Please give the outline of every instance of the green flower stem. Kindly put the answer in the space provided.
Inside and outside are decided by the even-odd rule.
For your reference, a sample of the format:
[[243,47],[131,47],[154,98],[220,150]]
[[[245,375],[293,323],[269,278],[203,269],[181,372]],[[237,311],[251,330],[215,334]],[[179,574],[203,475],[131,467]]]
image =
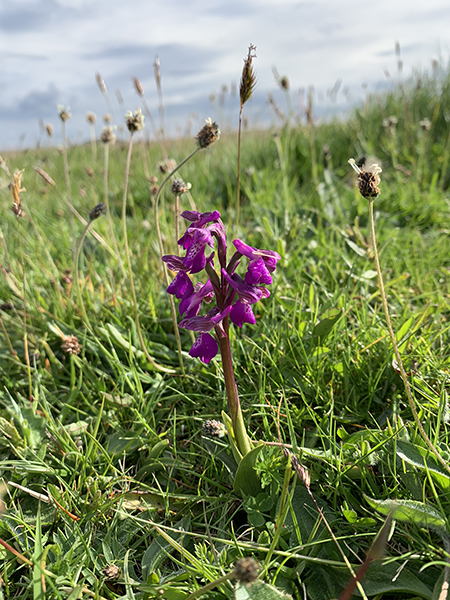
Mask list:
[[117,241],[115,236],[114,231],[110,209],[109,200],[109,188],[108,184],[109,172],[109,142],[104,145],[104,177],[103,181],[104,187],[104,203],[106,208],[106,212],[110,234],[113,244],[115,253],[119,263],[120,268],[125,279],[126,278],[126,274],[122,260],[119,251]]
[[[154,203],[154,213],[156,229],[161,259],[164,254],[164,249],[160,225],[159,218],[159,212],[158,208],[159,204],[159,199],[163,188],[167,182],[178,170],[182,166],[196,154],[196,152],[200,150],[200,147],[196,147],[194,151],[192,152],[173,169],[166,177],[161,184],[155,196]],[[184,364],[183,364],[181,340],[179,332],[175,303],[173,298],[170,294],[169,298],[173,323],[177,344],[180,368],[183,375],[185,374]],[[163,270],[166,286],[168,287],[170,283],[167,266],[163,262]]]
[[415,404],[408,379],[397,344],[391,322],[386,294],[383,281],[378,252],[376,240],[373,207],[374,199],[369,199],[369,217],[372,246],[374,254],[374,260],[376,269],[378,276],[378,280],[383,307],[389,334],[399,369],[401,377],[403,381],[409,404],[416,424],[425,442],[430,450],[447,471],[450,473],[450,467],[437,450],[426,433],[418,416]]
[[122,205],[122,218],[126,260],[129,274],[130,287],[132,298],[134,314],[134,318],[140,343],[143,351],[147,359],[156,370],[169,373],[173,373],[173,370],[158,365],[148,352],[144,341],[140,324],[135,287],[128,244],[126,218],[126,206],[128,187],[129,173],[130,169],[133,140],[133,133],[130,133],[130,138],[128,148],[126,163],[124,185],[124,189]]
[[86,225],[80,238],[77,244],[75,252],[74,265],[74,281],[77,292],[78,300],[82,315],[86,325],[91,329],[92,329],[85,307],[79,281],[79,259],[81,250],[84,240],[91,225],[93,221],[89,220]]
[[220,585],[233,578],[235,572],[233,571],[211,582],[200,588],[188,596],[185,600],[192,600],[202,595],[208,591]]
[[238,233],[240,214],[240,186],[241,164],[241,148],[242,126],[242,116],[244,104],[241,104],[240,109],[239,116],[238,139],[238,146],[237,183],[236,211],[235,233],[235,237],[237,237]]
[[226,335],[225,337],[219,337],[219,345],[222,359],[222,363],[229,410],[233,427],[235,439],[239,450],[243,456],[252,450],[252,445],[247,433],[240,405],[237,387],[236,385],[232,361],[230,344],[228,332],[229,326],[228,316],[223,320],[223,325]]

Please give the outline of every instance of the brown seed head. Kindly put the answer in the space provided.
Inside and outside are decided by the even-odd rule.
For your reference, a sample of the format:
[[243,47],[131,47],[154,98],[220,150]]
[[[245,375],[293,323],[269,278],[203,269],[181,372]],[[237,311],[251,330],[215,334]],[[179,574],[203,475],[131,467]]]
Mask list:
[[107,94],[107,89],[104,81],[101,75],[97,71],[96,76],[96,80],[99,87],[103,95],[106,96]]
[[139,107],[134,113],[132,111],[128,111],[125,116],[126,122],[127,127],[130,133],[134,133],[143,129],[145,125],[144,124],[144,115]]
[[59,116],[61,120],[61,121],[65,122],[71,118],[73,116],[70,112],[70,106],[65,107],[62,105],[58,105],[57,107]]
[[206,119],[206,123],[196,136],[197,145],[202,149],[206,148],[220,138],[220,131],[217,123],[208,118]]
[[354,159],[349,159],[349,163],[358,174],[357,181],[357,185],[363,197],[370,200],[376,198],[380,193],[378,186],[380,183],[380,179],[379,175],[382,171],[378,164],[374,164],[367,170],[363,167],[359,167]]
[[256,560],[251,557],[245,557],[238,560],[235,565],[233,573],[233,577],[237,579],[239,583],[249,584],[255,581],[258,577],[260,569],[259,565]]
[[79,341],[77,337],[73,335],[69,335],[65,337],[65,338],[62,344],[61,343],[61,348],[65,354],[73,355],[77,355],[81,352],[81,347]]
[[103,575],[105,576],[106,580],[111,581],[117,580],[120,576],[121,572],[119,567],[115,565],[111,564],[105,567],[102,571]]
[[134,86],[138,95],[142,97],[144,94],[144,90],[141,81],[136,77],[131,78],[133,79]]
[[250,44],[247,57],[244,60],[244,65],[241,78],[240,85],[240,103],[242,108],[247,101],[248,101],[252,94],[255,88],[256,84],[256,75],[253,66],[252,62],[255,57],[256,46]]
[[167,159],[167,160],[159,162],[158,165],[160,172],[164,174],[169,173],[175,169],[177,162],[173,159]]
[[107,113],[103,115],[103,120],[105,124],[108,124],[112,122],[112,115],[108,113]]
[[96,115],[92,112],[87,112],[86,114],[86,118],[89,124],[94,125],[96,121]]
[[115,143],[117,138],[114,132],[112,127],[108,126],[105,126],[102,131],[100,136],[100,140],[105,144],[113,144]]
[[224,437],[227,432],[225,426],[222,422],[215,420],[207,420],[202,423],[202,435],[209,437],[216,437],[220,438]]
[[98,204],[90,211],[89,216],[90,221],[92,221],[98,218],[105,213],[106,209],[105,203],[101,202]]
[[19,218],[24,216],[25,214],[22,209],[22,204],[20,194],[21,193],[26,191],[26,189],[21,187],[22,181],[22,175],[24,170],[16,170],[13,176],[13,180],[10,185],[12,191],[13,197],[13,201],[12,210],[15,215]]
[[304,485],[309,491],[310,485],[310,476],[308,471],[300,462],[300,461],[296,455],[292,454],[291,457],[291,464],[294,471]]
[[432,125],[429,119],[427,118],[425,118],[419,122],[419,125],[423,131],[428,131],[431,129],[431,125]]
[[288,91],[290,88],[290,84],[289,80],[287,76],[282,76],[279,81],[280,87],[285,90]]
[[181,195],[188,192],[191,188],[191,184],[189,183],[186,184],[182,179],[174,179],[171,189],[172,193],[176,195]]
[[52,125],[47,123],[45,126],[46,132],[49,138],[53,136],[53,127]]

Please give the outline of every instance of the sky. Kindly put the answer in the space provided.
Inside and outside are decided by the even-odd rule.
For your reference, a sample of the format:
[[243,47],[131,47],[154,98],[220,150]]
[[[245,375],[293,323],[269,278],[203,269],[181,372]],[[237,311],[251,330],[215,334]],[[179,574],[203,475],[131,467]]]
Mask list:
[[[300,108],[301,91],[313,85],[317,96],[317,115],[343,109],[369,91],[381,90],[398,77],[395,43],[399,42],[405,78],[415,69],[430,69],[433,59],[447,65],[450,48],[450,7],[447,0],[376,0],[372,2],[341,0],[167,0],[158,2],[148,0],[0,0],[0,149],[34,146],[45,138],[39,123],[54,125],[54,143],[61,142],[57,104],[70,105],[73,117],[66,125],[68,138],[74,143],[85,140],[89,134],[86,111],[97,114],[97,135],[102,129],[102,115],[109,111],[96,81],[96,72],[100,73],[107,87],[116,122],[122,125],[124,113],[142,106],[131,81],[133,76],[140,78],[151,113],[158,121],[158,100],[154,75],[154,59],[159,56],[166,125],[169,133],[196,131],[206,117],[223,118],[225,126],[236,122],[239,98],[231,93],[234,85],[238,85],[249,43],[257,47],[254,64],[259,82],[247,113],[251,121],[265,123],[276,118],[266,99],[277,87],[272,68],[289,78],[292,107]],[[327,94],[338,80],[342,81],[334,105]],[[221,109],[218,99],[224,84],[228,89]],[[274,96],[284,110],[284,99],[279,89]],[[216,93],[215,105],[210,99]]]

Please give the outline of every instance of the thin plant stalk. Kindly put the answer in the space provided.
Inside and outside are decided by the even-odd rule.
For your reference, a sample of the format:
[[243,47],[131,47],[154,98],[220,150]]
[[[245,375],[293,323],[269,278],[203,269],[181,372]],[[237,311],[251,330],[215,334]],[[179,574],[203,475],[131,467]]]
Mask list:
[[126,278],[126,274],[121,256],[120,255],[117,242],[114,231],[110,209],[109,200],[109,188],[108,184],[109,178],[109,145],[107,142],[104,146],[104,175],[103,179],[104,189],[104,202],[106,209],[107,221],[116,256],[118,260],[120,268],[125,279]]
[[89,220],[86,225],[78,242],[76,248],[75,252],[74,265],[74,279],[77,292],[78,300],[79,304],[82,314],[84,320],[89,329],[92,329],[86,310],[81,289],[79,281],[79,259],[81,250],[84,240],[91,225],[93,221]]
[[430,450],[447,471],[450,473],[450,467],[437,450],[426,433],[423,427],[418,415],[408,379],[398,347],[391,322],[385,289],[380,265],[376,239],[373,209],[374,198],[369,199],[369,217],[372,247],[373,249],[375,266],[377,272],[381,298],[389,334],[394,351],[401,377],[403,381],[410,408],[412,412],[414,420],[425,442]]
[[[63,157],[64,171],[66,187],[67,199],[71,206],[73,204],[71,190],[70,177],[68,161],[67,147],[66,132],[65,122],[66,121],[62,120],[62,134],[63,148],[62,146]],[[70,220],[72,241],[72,251],[73,257],[75,254],[75,241],[74,220],[74,216],[71,210],[71,216]]]
[[122,217],[125,252],[126,260],[129,274],[130,286],[132,298],[134,314],[134,318],[140,343],[144,353],[147,359],[155,369],[165,372],[172,373],[172,369],[168,369],[157,364],[148,352],[144,341],[139,319],[138,309],[132,269],[129,249],[128,244],[126,217],[126,203],[127,199],[129,175],[133,142],[133,133],[130,131],[130,138],[128,148],[126,163],[124,185],[124,189],[122,205]]
[[242,121],[243,105],[241,105],[239,113],[238,137],[238,141],[237,174],[237,187],[236,210],[235,237],[238,235],[238,231],[240,214],[240,190],[241,168],[241,147],[242,125]]

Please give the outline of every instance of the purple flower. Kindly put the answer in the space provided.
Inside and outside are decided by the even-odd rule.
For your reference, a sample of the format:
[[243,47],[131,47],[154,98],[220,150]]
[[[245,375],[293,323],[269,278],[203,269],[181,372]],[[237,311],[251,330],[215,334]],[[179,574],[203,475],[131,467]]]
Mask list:
[[249,263],[247,272],[245,276],[245,281],[250,284],[254,285],[259,284],[268,284],[272,283],[272,279],[270,275],[276,268],[277,262],[281,257],[277,252],[269,250],[260,249],[256,249],[246,244],[239,239],[235,239],[233,243],[237,251],[241,254],[249,258]]
[[254,315],[250,304],[244,304],[241,300],[237,300],[232,306],[232,310],[230,314],[230,319],[234,325],[241,327],[243,323],[255,324],[256,320]]
[[214,245],[213,237],[209,231],[205,229],[195,229],[192,238],[190,238],[190,243],[183,264],[184,268],[194,274],[199,272],[204,269],[206,264],[205,249],[208,244],[212,248]]
[[203,301],[208,303],[212,300],[214,293],[211,282],[208,280],[206,284],[199,283],[193,289],[190,295],[185,295],[180,303],[179,311],[182,316],[185,312],[187,317],[192,317],[197,315]]
[[164,255],[162,258],[163,262],[165,262],[170,270],[176,272],[181,271],[185,271],[184,264],[184,258],[174,255]]
[[221,311],[216,307],[212,308],[205,316],[196,316],[184,319],[180,322],[179,326],[186,329],[203,333],[209,332],[223,320],[231,311],[233,307],[229,306]]
[[237,293],[241,302],[245,304],[254,304],[260,300],[261,298],[270,296],[270,293],[267,289],[246,283],[240,276],[235,273],[231,276],[227,273],[225,269],[222,269],[223,276],[226,280]]
[[216,340],[208,333],[200,333],[197,338],[195,342],[191,348],[189,352],[190,356],[196,358],[200,358],[203,363],[208,364],[216,355],[218,351],[218,345]]
[[179,271],[178,273],[167,289],[167,292],[176,296],[177,299],[182,299],[182,298],[191,296],[194,292],[194,287],[188,275],[183,271]]

